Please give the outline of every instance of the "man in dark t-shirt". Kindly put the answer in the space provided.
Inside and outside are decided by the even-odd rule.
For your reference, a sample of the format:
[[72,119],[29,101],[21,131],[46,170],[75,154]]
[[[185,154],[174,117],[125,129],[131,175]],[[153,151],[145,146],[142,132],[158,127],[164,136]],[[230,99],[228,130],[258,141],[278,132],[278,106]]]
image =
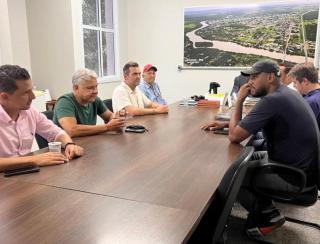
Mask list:
[[305,109],[308,105],[301,96],[301,95],[289,88],[281,84],[276,90],[262,98],[247,116],[238,122],[238,126],[252,135],[261,129],[263,129],[263,133],[267,141],[267,150],[269,159],[280,162],[284,162],[289,165],[302,169],[307,173],[316,169],[316,160],[313,161],[315,150],[311,145],[316,144],[315,129],[313,126],[304,126],[302,131],[302,125],[312,125],[313,123],[308,109]]
[[[234,143],[239,143],[261,130],[262,130],[267,142],[267,155],[265,160],[274,161],[296,167],[303,170],[307,176],[307,185],[315,185],[315,180],[314,173],[317,168],[317,127],[313,113],[309,106],[300,94],[288,88],[280,83],[280,74],[278,65],[273,61],[269,60],[266,60],[255,63],[250,70],[241,71],[243,75],[250,76],[249,82],[240,88],[235,106],[235,110],[232,115],[229,124],[229,140]],[[249,212],[246,229],[248,234],[253,237],[264,235],[282,225],[286,221],[280,213],[273,205],[271,199],[256,196],[248,184],[247,189],[243,187],[238,196],[238,200]],[[259,178],[260,184],[267,187],[276,186],[275,189],[279,186],[285,189],[293,186],[276,176],[272,178]],[[244,100],[250,94],[255,97],[263,97],[256,105],[249,114],[242,118],[242,109]],[[251,176],[249,172],[244,182],[246,182]]]

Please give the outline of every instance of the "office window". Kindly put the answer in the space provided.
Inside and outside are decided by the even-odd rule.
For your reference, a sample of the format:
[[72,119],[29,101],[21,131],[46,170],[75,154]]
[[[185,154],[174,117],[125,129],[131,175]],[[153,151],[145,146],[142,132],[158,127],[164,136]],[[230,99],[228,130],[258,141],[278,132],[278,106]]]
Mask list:
[[82,15],[84,58],[85,67],[93,70],[101,77],[113,76],[116,75],[116,70],[115,65],[116,61],[115,48],[115,39],[114,16],[114,0],[83,0],[82,5]]

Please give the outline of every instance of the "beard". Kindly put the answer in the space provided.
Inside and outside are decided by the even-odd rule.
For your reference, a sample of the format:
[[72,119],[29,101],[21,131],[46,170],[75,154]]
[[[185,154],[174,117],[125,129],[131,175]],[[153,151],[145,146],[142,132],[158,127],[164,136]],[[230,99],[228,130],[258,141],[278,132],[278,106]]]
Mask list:
[[255,89],[251,89],[250,94],[251,92],[252,97],[262,97],[267,95],[267,90],[263,88],[262,88],[258,90]]

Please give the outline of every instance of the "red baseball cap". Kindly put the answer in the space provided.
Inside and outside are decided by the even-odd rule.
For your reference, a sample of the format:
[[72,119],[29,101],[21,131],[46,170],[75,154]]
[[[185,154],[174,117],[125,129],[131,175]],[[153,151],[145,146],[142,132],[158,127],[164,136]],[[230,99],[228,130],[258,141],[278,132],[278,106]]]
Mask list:
[[157,68],[151,64],[148,64],[144,66],[143,73],[147,72],[152,69],[155,71],[157,71]]

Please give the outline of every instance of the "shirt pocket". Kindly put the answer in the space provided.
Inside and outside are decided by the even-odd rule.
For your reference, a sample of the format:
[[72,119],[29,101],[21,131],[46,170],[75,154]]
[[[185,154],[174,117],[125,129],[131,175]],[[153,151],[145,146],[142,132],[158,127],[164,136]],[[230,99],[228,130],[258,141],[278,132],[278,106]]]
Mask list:
[[21,142],[20,149],[20,154],[25,154],[30,153],[32,146],[34,138],[35,129],[33,128],[32,124],[28,123],[28,120],[23,120],[21,124],[20,122],[18,125],[18,132],[20,135],[20,144]]
[[21,148],[20,146],[21,152],[22,154],[26,154],[30,152],[31,150],[34,138],[33,134],[29,133],[24,133],[24,134],[21,138]]

